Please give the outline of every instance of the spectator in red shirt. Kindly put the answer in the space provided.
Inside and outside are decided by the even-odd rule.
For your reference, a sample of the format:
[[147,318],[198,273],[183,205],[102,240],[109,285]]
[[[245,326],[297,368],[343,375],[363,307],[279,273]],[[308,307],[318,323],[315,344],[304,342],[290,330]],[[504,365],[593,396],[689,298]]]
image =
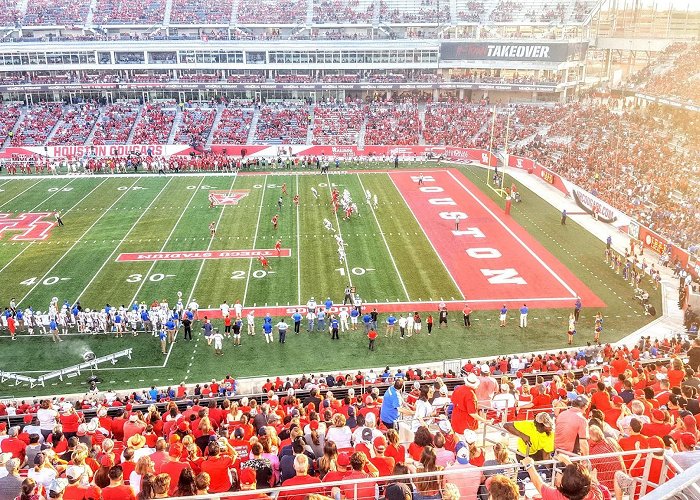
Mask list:
[[66,468],[66,477],[68,481],[68,485],[64,491],[63,500],[81,500],[90,498],[101,499],[101,489],[97,486],[93,484],[83,485],[81,480],[86,473],[85,467],[73,465]]
[[471,372],[464,379],[465,384],[457,387],[454,391],[452,395],[453,408],[451,424],[454,431],[458,434],[462,434],[465,429],[477,430],[479,421],[485,422],[486,420],[478,414],[476,389],[479,385],[479,378]]
[[395,459],[384,455],[387,448],[387,442],[384,436],[380,436],[375,438],[373,442],[374,452],[374,456],[369,461],[377,468],[380,477],[392,475],[395,463]]
[[231,471],[234,467],[234,461],[230,456],[221,454],[221,447],[219,441],[211,441],[207,447],[209,455],[201,464],[201,472],[205,472],[209,474],[210,478],[210,482],[209,493],[220,493],[230,490],[232,485],[232,478]]
[[102,490],[102,500],[137,500],[131,487],[123,484],[123,471],[121,466],[117,465],[110,468],[109,473],[110,485]]
[[8,431],[8,437],[0,442],[0,451],[11,454],[11,458],[19,459],[21,468],[25,465],[26,458],[25,453],[27,444],[18,438],[19,431],[19,427],[15,426],[10,428]]
[[[349,499],[353,498],[362,499],[370,499],[375,497],[376,482],[366,482],[357,484],[353,481],[360,479],[364,479],[372,477],[378,477],[379,472],[375,466],[368,461],[364,453],[356,452],[351,455],[350,460],[351,471],[343,477],[346,483],[340,487],[343,496]],[[369,474],[363,471],[366,467],[370,470]],[[357,495],[355,497],[355,487]]]
[[169,495],[174,495],[177,488],[181,472],[187,468],[191,468],[188,462],[179,461],[184,449],[183,444],[178,442],[171,445],[168,451],[168,461],[162,464],[160,468],[156,467],[156,470],[166,474],[170,477],[170,486]]

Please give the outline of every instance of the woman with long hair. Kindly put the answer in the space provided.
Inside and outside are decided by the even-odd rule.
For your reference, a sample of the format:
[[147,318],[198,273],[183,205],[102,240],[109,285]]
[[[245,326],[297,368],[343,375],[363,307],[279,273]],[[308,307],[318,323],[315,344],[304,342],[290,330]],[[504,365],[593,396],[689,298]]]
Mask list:
[[31,478],[25,478],[21,485],[20,494],[16,500],[43,500],[44,498],[40,493],[41,489],[41,485],[39,485]]
[[[437,475],[417,478],[414,479],[414,500],[424,500],[433,499],[438,500],[442,498],[441,489],[441,477]],[[430,444],[423,448],[417,468],[417,473],[434,472],[442,470],[442,467],[437,467],[436,462],[437,457],[435,453],[434,449]]]
[[427,446],[433,446],[433,437],[427,426],[420,426],[415,433],[413,442],[409,444],[408,452],[409,456],[415,461],[418,462],[421,458],[423,449]]
[[339,450],[352,448],[351,437],[352,439],[352,431],[346,424],[346,419],[344,415],[340,413],[334,415],[332,421],[333,425],[327,432],[326,439],[334,442]]
[[154,472],[154,463],[149,456],[142,456],[137,462],[133,472],[130,474],[129,483],[136,494],[139,494],[143,477]]
[[337,462],[338,454],[337,447],[334,441],[326,440],[324,444],[323,452],[323,456],[318,460],[319,476],[322,479],[330,471],[337,470]]
[[394,429],[389,429],[385,436],[387,440],[387,448],[385,452],[386,456],[394,458],[396,464],[402,463],[406,463],[406,448],[401,444],[400,444],[398,432]]
[[194,471],[190,468],[184,468],[181,472],[179,477],[177,487],[174,496],[180,497],[191,496],[196,495],[197,488],[196,488]]
[[149,472],[144,474],[140,482],[140,490],[137,496],[137,500],[148,500],[152,499],[156,496],[154,487],[155,477],[156,477],[153,473]]

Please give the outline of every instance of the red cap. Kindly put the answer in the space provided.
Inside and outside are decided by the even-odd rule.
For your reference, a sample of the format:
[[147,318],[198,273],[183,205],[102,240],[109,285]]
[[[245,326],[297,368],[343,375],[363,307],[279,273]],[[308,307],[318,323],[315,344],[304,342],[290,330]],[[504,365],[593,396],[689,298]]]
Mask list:
[[517,371],[516,373],[516,377],[518,378],[522,378],[523,376],[523,372],[521,371]]
[[663,411],[658,409],[654,409],[653,411],[652,409],[652,417],[654,420],[658,420],[662,421],[665,419],[665,415]]
[[687,430],[694,433],[696,430],[697,425],[696,424],[695,418],[691,415],[685,415],[687,416],[683,417],[683,422]]
[[129,412],[133,409],[133,405],[129,403],[125,407],[126,411]]
[[313,430],[318,430],[319,426],[319,422],[316,420],[312,420],[309,424],[310,429]]
[[634,394],[635,398],[640,397],[644,397],[645,395],[643,390],[641,389],[636,389],[634,392]]
[[7,424],[5,422],[1,422],[0,425],[0,432],[2,431],[6,431],[7,429]]
[[623,398],[618,395],[616,395],[612,397],[611,402],[617,404],[623,404],[624,402]]
[[350,465],[350,456],[345,452],[338,454],[337,463],[338,465],[346,467]]
[[108,455],[104,455],[101,459],[100,461],[100,465],[104,467],[111,467],[114,465],[112,459]]
[[697,445],[697,441],[695,437],[692,433],[688,432],[684,432],[679,435],[679,441],[681,441],[686,448],[693,448]]
[[567,392],[565,388],[561,388],[559,389],[558,390],[558,395],[563,398],[567,396]]
[[239,480],[242,485],[251,485],[256,483],[256,471],[251,468],[242,468],[239,475]]
[[23,418],[23,422],[26,424],[30,424],[32,422],[33,418],[34,417],[30,414],[26,414]]
[[387,443],[385,438],[383,437],[385,436],[378,436],[378,437],[374,439],[373,443],[374,447],[378,449],[387,447]]
[[576,392],[579,394],[584,394],[585,392],[585,388],[584,386],[579,384],[576,388]]
[[184,447],[182,443],[180,442],[176,442],[172,444],[171,444],[169,448],[169,456],[174,457],[179,457],[182,455]]
[[591,381],[596,382],[598,382],[599,378],[598,376],[594,374],[590,377]]
[[189,428],[189,423],[185,420],[180,420],[178,424],[178,430],[183,431],[187,431]]

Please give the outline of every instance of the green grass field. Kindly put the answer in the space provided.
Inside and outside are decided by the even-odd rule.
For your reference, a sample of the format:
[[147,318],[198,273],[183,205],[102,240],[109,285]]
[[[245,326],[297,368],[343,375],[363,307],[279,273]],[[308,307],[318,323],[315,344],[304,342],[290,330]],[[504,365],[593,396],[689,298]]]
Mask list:
[[[9,213],[62,211],[65,227],[54,228],[46,241],[15,242],[5,233],[0,240],[0,303],[7,304],[13,296],[21,306],[46,311],[52,296],[92,308],[165,298],[173,305],[180,290],[185,300],[195,299],[202,308],[216,308],[224,300],[257,307],[306,303],[309,297],[340,299],[349,277],[367,302],[395,302],[463,298],[402,198],[385,174],[355,172],[307,175],[289,172],[266,175],[85,178],[0,179],[0,212]],[[237,377],[314,373],[565,347],[567,310],[551,309],[530,312],[530,326],[525,332],[518,329],[514,314],[509,329],[498,329],[496,312],[478,311],[473,314],[476,326],[468,331],[460,327],[461,313],[451,313],[449,328],[403,341],[378,339],[378,350],[369,354],[364,336],[357,331],[333,343],[327,334],[303,332],[299,338],[289,338],[287,345],[265,344],[261,336],[244,337],[240,349],[226,343],[223,358],[215,358],[195,327],[195,342],[176,342],[166,358],[161,353],[158,341],[152,337],[70,336],[62,344],[53,344],[49,338],[23,336],[11,343],[6,333],[1,334],[0,365],[4,371],[40,373],[80,363],[85,349],[102,356],[131,346],[133,359],[121,359],[114,368],[106,364],[99,371],[103,387],[126,388],[204,381],[230,373]],[[632,299],[632,289],[603,264],[603,243],[574,224],[560,228],[556,210],[527,190],[521,190],[525,201],[515,207],[512,217],[585,282],[607,305],[604,341],[615,341],[648,322]],[[193,260],[146,262],[115,262],[119,253],[217,250],[272,249],[278,237],[293,257],[270,258],[272,273],[263,272],[255,259]],[[331,184],[350,190],[363,215],[340,227],[347,246],[347,263],[339,263],[333,236],[322,228]],[[86,373],[37,388],[5,382],[0,390],[4,396],[81,392]],[[209,190],[248,191],[237,206],[208,208]],[[281,210],[279,230],[274,231],[269,219],[278,212],[277,199],[285,182],[289,193]],[[591,340],[593,311],[584,310],[579,340]],[[366,208],[362,194],[366,188],[379,196],[379,206],[374,217]],[[483,170],[473,167],[459,167],[476,186],[484,187]],[[298,212],[290,199],[296,191],[302,195]],[[209,238],[208,223],[217,222],[217,237]],[[322,196],[316,202],[310,192],[314,186]],[[659,295],[653,295],[654,305],[661,312]]]

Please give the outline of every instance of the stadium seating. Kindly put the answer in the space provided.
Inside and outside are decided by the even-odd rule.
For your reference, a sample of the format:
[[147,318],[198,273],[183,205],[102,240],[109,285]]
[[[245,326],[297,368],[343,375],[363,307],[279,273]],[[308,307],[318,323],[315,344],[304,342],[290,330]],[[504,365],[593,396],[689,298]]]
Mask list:
[[413,144],[418,144],[421,136],[421,125],[417,106],[411,103],[402,104],[386,103],[370,104],[368,113],[365,137],[365,143],[369,145],[382,144],[400,145]]
[[371,22],[374,16],[374,1],[362,0],[353,0],[349,1],[335,0],[314,0],[313,9],[313,21],[320,24],[329,23],[356,24],[366,24]]
[[21,14],[17,7],[17,2],[12,0],[0,0],[0,26],[7,27],[14,27],[21,18]]
[[415,23],[419,24],[447,22],[450,18],[449,5],[447,2],[441,2],[437,0],[380,0],[379,17],[381,21],[388,23]]
[[142,109],[136,127],[132,141],[135,144],[165,144],[171,132],[175,117],[175,109],[159,104],[147,104]]
[[216,114],[216,109],[195,107],[187,107],[183,110],[182,117],[182,121],[175,136],[175,142],[183,144],[204,144],[209,136]]
[[247,108],[242,108],[236,105],[229,105],[222,113],[218,126],[215,131],[213,141],[214,144],[245,144],[247,141],[253,114],[252,110]]
[[427,144],[433,144],[437,145],[448,144],[461,147],[475,147],[474,137],[482,128],[487,126],[490,114],[487,108],[483,106],[454,103],[437,103],[428,105],[425,115],[425,125],[424,136]]
[[93,138],[92,143],[96,145],[113,144],[126,144],[131,130],[132,129],[138,115],[139,108],[137,103],[120,102],[104,107],[101,115],[97,121]]
[[362,109],[362,105],[353,104],[347,105],[328,104],[314,107],[313,136],[313,144],[318,145],[349,145],[358,143],[359,136],[364,119],[364,113]]
[[307,107],[294,105],[286,106],[271,106],[267,105],[260,108],[260,116],[255,133],[255,144],[302,144],[306,143],[308,123],[308,114]]
[[187,24],[191,25],[208,24],[229,24],[231,17],[231,12],[234,4],[233,0],[226,0],[222,1],[214,0],[173,0],[173,3],[170,20],[171,24]]
[[51,132],[58,122],[62,114],[62,106],[58,103],[49,103],[33,107],[28,110],[11,142],[12,146],[18,146],[22,145],[31,146],[36,146],[43,145]]
[[302,24],[306,21],[307,5],[305,0],[281,0],[277,1],[267,0],[241,0],[239,4],[237,15],[237,19],[240,24],[266,24],[270,25],[287,24]]
[[5,105],[0,105],[0,145],[4,144],[20,116],[21,110],[19,105],[14,105],[9,104]]
[[[672,57],[672,63],[666,71],[656,69],[656,64],[648,66],[638,75],[633,78],[636,82],[643,82],[637,86],[641,90],[655,95],[675,98],[685,102],[700,103],[700,91],[696,83],[698,78],[698,67],[700,67],[700,44],[688,45],[682,43],[672,45],[664,52],[663,57]],[[658,63],[657,59],[654,63]]]
[[81,145],[85,143],[99,115],[99,110],[95,103],[90,103],[73,106],[64,107],[62,121],[49,141],[49,145]]
[[74,2],[70,0],[33,0],[27,3],[27,9],[22,20],[22,25],[27,26],[48,26],[63,25],[67,26],[82,25],[86,19],[89,9],[89,2]]
[[111,25],[117,24],[132,25],[144,25],[163,24],[165,9],[166,0],[97,0],[97,8],[95,13],[93,23]]

